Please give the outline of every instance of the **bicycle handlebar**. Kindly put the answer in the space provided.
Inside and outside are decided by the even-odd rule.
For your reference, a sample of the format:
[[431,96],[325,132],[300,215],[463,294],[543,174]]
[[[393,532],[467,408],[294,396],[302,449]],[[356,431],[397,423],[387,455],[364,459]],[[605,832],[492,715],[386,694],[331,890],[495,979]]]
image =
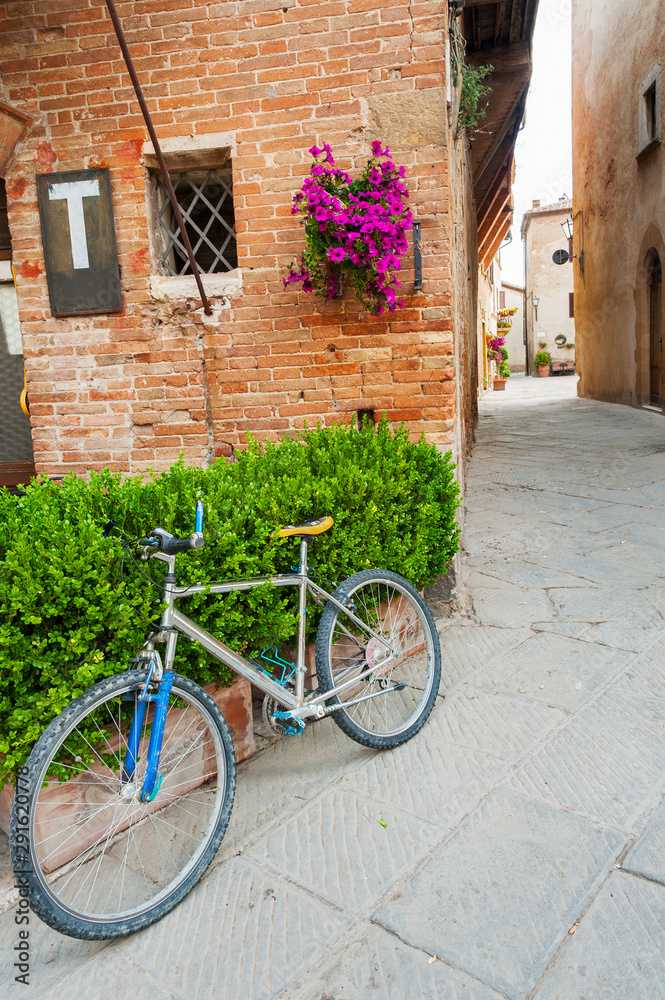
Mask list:
[[140,539],[138,544],[157,548],[166,555],[174,555],[188,550],[202,548],[205,542],[202,530],[204,518],[204,503],[200,500],[196,503],[195,524],[195,532],[187,538],[178,538],[160,527],[153,529],[149,537]]

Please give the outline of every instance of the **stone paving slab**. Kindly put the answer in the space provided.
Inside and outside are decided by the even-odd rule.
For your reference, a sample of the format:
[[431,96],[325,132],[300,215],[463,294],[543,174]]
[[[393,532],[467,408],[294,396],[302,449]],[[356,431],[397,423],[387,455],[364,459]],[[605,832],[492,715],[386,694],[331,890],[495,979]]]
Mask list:
[[565,620],[591,622],[635,620],[644,619],[657,621],[661,619],[656,609],[638,591],[618,588],[608,589],[555,589],[549,592],[552,601],[561,616]]
[[653,705],[653,699],[665,700],[665,648],[660,644],[642,653],[631,662],[627,670],[618,678],[615,690],[620,697],[631,698],[640,698],[648,705]]
[[665,588],[661,587],[652,587],[643,593],[649,603],[658,613],[661,617],[665,617]]
[[117,945],[112,957],[120,966],[126,955],[167,991],[185,1000],[250,1000],[272,1000],[294,979],[322,956],[349,924],[349,919],[326,903],[290,884],[275,874],[257,868],[244,858],[234,858],[209,878],[166,919]]
[[467,686],[436,709],[428,721],[427,736],[431,739],[441,739],[479,750],[510,762],[519,758],[551,730],[568,717],[563,711],[535,701],[488,692],[473,686]]
[[554,805],[571,810],[612,827],[630,831],[665,783],[665,733],[662,727],[662,706],[648,706],[624,698],[614,690],[610,690],[579,712],[567,727],[520,767],[509,784],[517,791],[541,797]]
[[665,623],[662,619],[654,620],[628,620],[604,622],[584,629],[579,637],[582,641],[595,643],[635,652],[641,652],[645,649],[660,635],[665,636]]
[[413,946],[440,957],[514,1000],[525,1000],[624,842],[623,834],[596,828],[589,821],[499,788],[478,807],[382,907],[371,918]]
[[528,590],[508,584],[501,588],[477,588],[472,595],[475,615],[482,625],[503,625],[514,628],[527,625],[534,621],[557,620],[556,612],[544,592],[537,589]]
[[124,956],[120,957],[114,951],[103,955],[92,965],[86,967],[63,980],[61,975],[57,977],[57,985],[38,996],[34,992],[32,976],[28,994],[23,986],[24,996],[30,995],[30,1000],[94,1000],[92,998],[139,997],[143,1000],[179,1000],[178,996],[161,986],[150,973]]
[[538,622],[532,624],[532,629],[536,632],[547,632],[554,634],[576,639],[582,637],[589,628],[588,623],[563,622]]
[[372,997],[382,1000],[502,1000],[501,995],[469,976],[439,960],[431,962],[432,956],[403,942],[383,929],[364,921],[353,929],[353,940],[340,949],[318,974],[309,978],[301,989],[287,989],[279,1000],[367,1000]]
[[[439,742],[431,737],[437,736],[437,728],[435,724],[409,742],[394,750],[377,756],[366,768],[339,782],[345,791],[358,792],[384,805],[399,808],[407,814],[436,824],[440,836],[462,818],[479,799],[486,792],[508,773],[507,763],[484,752],[449,742]],[[433,714],[432,723],[445,706],[441,705]]]
[[537,565],[521,559],[508,558],[499,561],[493,560],[486,562],[482,572],[522,587],[537,587],[545,589],[555,587],[575,587],[588,588],[588,581],[574,575],[550,568],[545,564]]
[[665,801],[664,799],[649,821],[642,835],[628,853],[623,863],[624,870],[638,873],[665,885]]
[[20,997],[36,1000],[62,980],[64,976],[84,968],[94,959],[100,957],[109,946],[107,941],[98,942],[82,941],[65,936],[53,930],[31,913],[29,928],[30,958],[30,982],[28,990],[23,984],[15,982],[12,952],[17,940],[17,931],[22,929],[15,924],[15,914],[13,908],[0,915],[0,993],[4,1000],[13,1000]]
[[[623,537],[632,540],[638,543],[643,543],[650,548],[652,552],[661,551],[661,559],[664,558],[662,552],[665,548],[665,532],[661,531],[654,531],[653,525],[639,522],[631,522],[622,527]],[[665,521],[661,512],[661,519]]]
[[567,939],[556,964],[535,995],[534,1000],[660,1000],[665,993],[665,887],[617,872],[612,874],[583,918],[575,934]]
[[246,845],[248,839],[286,818],[321,788],[341,774],[349,774],[372,759],[376,752],[351,741],[329,717],[308,727],[298,738],[284,738],[263,753],[244,762],[238,769],[238,789],[230,824],[215,861],[216,866]]
[[445,692],[467,680],[506,652],[519,646],[530,634],[529,629],[519,628],[514,629],[483,627],[468,622],[464,625],[453,625],[441,633],[442,669],[441,691]]
[[501,661],[475,680],[482,689],[512,694],[526,694],[555,707],[570,710],[578,707],[596,690],[606,683],[632,657],[630,653],[605,647],[596,647],[571,638],[541,632],[502,657]]
[[282,873],[291,880],[353,914],[363,914],[392,881],[405,869],[414,864],[428,846],[440,837],[439,826],[384,804],[334,788],[311,803],[275,831],[252,845],[245,855]]
[[[616,566],[622,569],[626,566],[637,568],[645,573],[662,579],[665,575],[665,553],[662,547],[638,544],[627,538],[610,547],[604,549],[595,556],[600,563]],[[660,534],[653,532],[662,542],[665,535],[665,531]],[[665,527],[665,511],[663,517],[663,524]]]
[[[601,549],[590,555],[581,555],[571,552],[554,550],[548,553],[547,564],[549,569],[558,569],[586,579],[589,584],[600,584],[605,587],[615,584],[620,588],[641,588],[649,586],[657,579],[654,573],[646,571],[639,566],[624,564],[615,565],[602,559],[607,549]],[[527,561],[536,562],[536,557],[529,552],[523,556]],[[543,561],[538,556],[538,561]]]

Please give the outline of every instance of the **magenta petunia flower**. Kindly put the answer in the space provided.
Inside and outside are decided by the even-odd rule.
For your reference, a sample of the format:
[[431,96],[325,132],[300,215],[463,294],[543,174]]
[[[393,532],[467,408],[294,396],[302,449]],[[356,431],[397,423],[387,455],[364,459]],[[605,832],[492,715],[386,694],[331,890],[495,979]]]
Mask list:
[[335,168],[331,145],[313,146],[309,152],[317,159],[292,202],[292,212],[301,216],[300,222],[305,226],[306,248],[301,255],[299,271],[291,270],[283,285],[300,281],[304,291],[314,291],[326,298],[334,298],[339,292],[339,278],[331,274],[327,264],[345,262],[344,271],[350,273],[358,300],[373,314],[379,315],[387,309],[395,312],[395,290],[400,286],[395,274],[408,247],[405,233],[411,226],[411,214],[407,207],[408,192],[402,180],[405,174],[404,168],[397,168],[391,159],[389,150],[377,139],[372,145],[372,158],[355,181],[344,171]]

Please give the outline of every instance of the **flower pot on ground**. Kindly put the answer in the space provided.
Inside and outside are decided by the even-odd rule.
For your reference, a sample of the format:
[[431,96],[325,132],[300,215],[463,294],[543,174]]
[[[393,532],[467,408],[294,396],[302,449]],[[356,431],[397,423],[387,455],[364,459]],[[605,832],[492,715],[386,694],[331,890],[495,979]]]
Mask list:
[[545,377],[549,376],[552,362],[551,354],[549,352],[539,351],[535,357],[534,362],[538,370],[539,377]]
[[493,383],[493,387],[494,391],[505,391],[506,381],[507,381],[505,377],[500,376],[494,378]]

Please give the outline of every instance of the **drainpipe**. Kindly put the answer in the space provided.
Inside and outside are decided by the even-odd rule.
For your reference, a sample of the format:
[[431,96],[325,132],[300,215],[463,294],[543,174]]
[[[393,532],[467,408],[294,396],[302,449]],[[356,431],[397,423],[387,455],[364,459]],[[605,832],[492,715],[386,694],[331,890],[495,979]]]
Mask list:
[[212,309],[204,289],[199,269],[194,256],[189,237],[183,222],[179,206],[145,99],[142,91],[116,10],[114,0],[105,0],[113,24],[120,48],[140,106],[153,146],[174,213],[196,282],[206,316],[212,315]]

